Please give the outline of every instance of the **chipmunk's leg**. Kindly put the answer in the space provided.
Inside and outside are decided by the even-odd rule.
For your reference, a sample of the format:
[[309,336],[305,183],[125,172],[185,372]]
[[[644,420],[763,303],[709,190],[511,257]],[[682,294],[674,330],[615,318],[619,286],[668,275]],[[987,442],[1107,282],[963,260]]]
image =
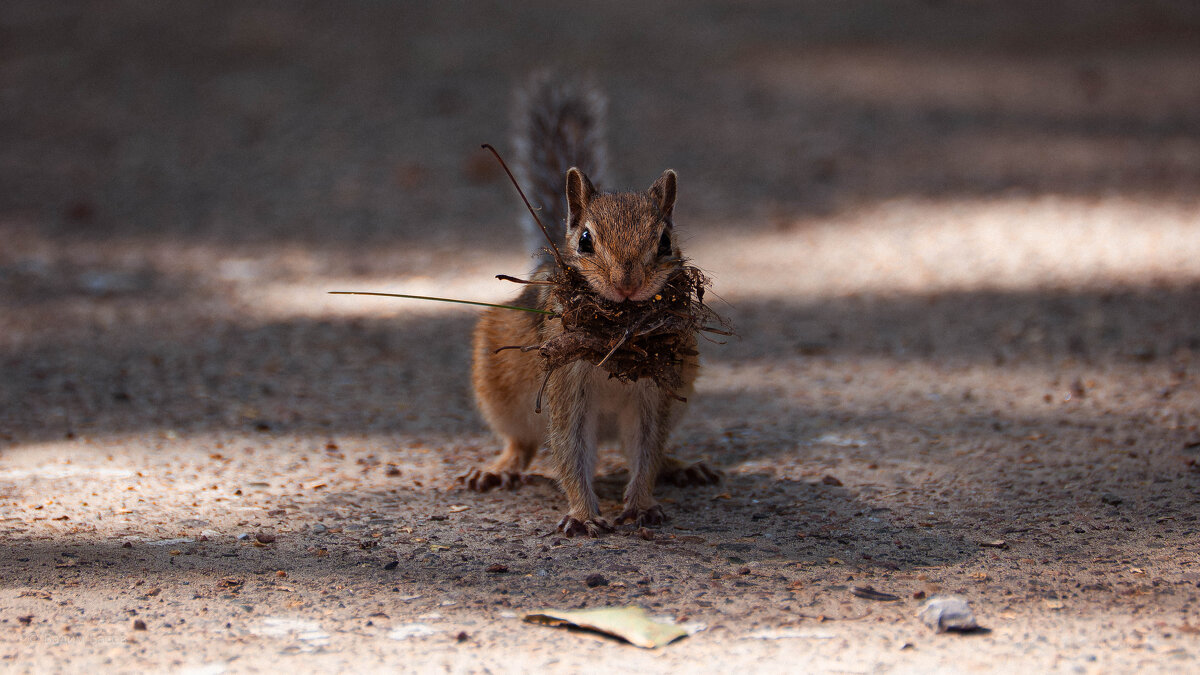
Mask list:
[[[664,454],[658,470],[657,479],[658,483],[670,483],[680,487],[687,486],[718,484],[721,478],[720,472],[703,462],[687,463],[673,456]],[[681,370],[681,375],[684,385],[678,393],[686,398],[691,397],[694,391],[693,385],[699,370],[698,361],[693,357],[684,359]],[[682,417],[686,407],[685,403],[676,400],[669,403],[667,423],[672,430]],[[688,348],[694,350],[695,346],[694,337]]]
[[558,523],[558,530],[569,536],[582,535],[596,536],[612,530],[611,525],[600,517],[598,500],[593,487],[597,450],[597,412],[591,404],[591,392],[588,383],[590,364],[571,364],[552,374],[547,386],[548,401],[552,402],[550,428],[550,446],[560,485],[567,497],[569,505],[568,514]]
[[[666,454],[665,449],[659,464],[658,483],[670,483],[678,488],[685,488],[692,485],[713,485],[721,482],[721,472],[702,461],[686,462],[676,456]],[[667,423],[673,429],[683,416],[684,403],[677,401],[671,401],[668,413]]]
[[653,488],[662,462],[665,458],[665,443],[671,427],[670,399],[655,384],[634,384],[634,390],[629,409],[619,417],[621,442],[629,463],[631,476],[625,492],[624,509],[617,519],[618,524],[631,521],[638,526],[663,524],[667,519],[662,509],[653,498]]
[[[546,427],[545,415],[536,415],[534,394],[541,382],[544,373],[537,355],[514,350],[496,351],[499,347],[511,344],[514,337],[528,334],[532,329],[525,318],[511,316],[518,313],[493,310],[482,315],[474,333],[472,376],[473,389],[483,417],[505,445],[500,455],[485,468],[473,468],[457,478],[458,482],[473,490],[484,492],[496,487],[514,488],[523,483],[524,473],[542,443]],[[526,304],[533,302],[526,297]]]
[[514,489],[524,482],[524,472],[531,462],[541,443],[540,439],[526,439],[508,438],[500,456],[486,469],[473,468],[457,478],[458,482],[475,491],[486,492],[497,487],[504,489]]

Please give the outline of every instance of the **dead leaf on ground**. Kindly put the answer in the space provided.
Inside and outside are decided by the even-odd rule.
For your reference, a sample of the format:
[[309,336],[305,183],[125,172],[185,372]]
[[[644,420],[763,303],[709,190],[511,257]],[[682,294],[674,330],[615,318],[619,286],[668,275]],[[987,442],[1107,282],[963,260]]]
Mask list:
[[523,617],[525,621],[558,627],[563,626],[593,631],[620,638],[636,646],[649,649],[668,644],[689,634],[685,628],[673,624],[657,622],[650,618],[643,608],[634,606],[578,610],[544,610],[528,614]]

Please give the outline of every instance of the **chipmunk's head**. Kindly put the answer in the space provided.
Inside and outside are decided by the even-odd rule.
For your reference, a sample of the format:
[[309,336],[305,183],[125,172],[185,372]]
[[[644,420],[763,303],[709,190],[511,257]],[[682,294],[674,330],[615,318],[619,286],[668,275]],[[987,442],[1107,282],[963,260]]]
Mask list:
[[571,167],[566,176],[566,192],[568,207],[565,259],[567,263],[578,270],[595,292],[614,302],[650,300],[659,292],[673,272],[683,265],[682,256],[673,230],[672,213],[676,197],[676,173],[671,170],[665,171],[646,192],[600,193],[580,170]]

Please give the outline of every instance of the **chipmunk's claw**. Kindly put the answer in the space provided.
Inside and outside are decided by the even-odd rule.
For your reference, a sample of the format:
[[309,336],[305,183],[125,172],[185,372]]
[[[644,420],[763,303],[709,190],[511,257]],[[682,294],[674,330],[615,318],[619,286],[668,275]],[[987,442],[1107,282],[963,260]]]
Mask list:
[[559,523],[557,529],[569,538],[579,535],[584,536],[597,537],[602,534],[613,532],[613,527],[607,521],[601,518],[592,518],[585,520],[581,520],[567,514]]
[[525,483],[525,477],[518,471],[500,471],[484,470],[473,468],[466,473],[457,477],[457,482],[470,490],[478,492],[487,492],[495,488],[508,489],[514,489]]
[[627,507],[616,519],[616,524],[622,524],[626,522],[632,522],[636,527],[655,526],[662,525],[670,519],[664,512],[660,505],[656,504],[648,508],[644,509],[633,507]]

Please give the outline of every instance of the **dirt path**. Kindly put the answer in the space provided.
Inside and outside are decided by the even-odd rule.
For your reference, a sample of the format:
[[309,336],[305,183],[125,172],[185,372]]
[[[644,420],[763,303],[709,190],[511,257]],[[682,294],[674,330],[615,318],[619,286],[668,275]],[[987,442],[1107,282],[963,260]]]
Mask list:
[[[611,670],[813,672],[1177,672],[1197,668],[1200,582],[1197,353],[1200,348],[1200,17],[1184,3],[1098,11],[1091,2],[999,9],[952,3],[782,3],[741,10],[701,3],[570,9],[527,3],[519,10],[329,3],[298,10],[218,2],[169,7],[8,2],[0,11],[0,532],[0,663],[13,672],[367,670],[486,672]],[[478,144],[504,141],[508,89],[520,75],[544,64],[589,73],[612,94],[613,160],[622,184],[643,185],[669,165],[680,173],[679,219],[688,253],[711,275],[740,339],[705,348],[705,375],[677,440],[681,455],[711,460],[727,473],[719,487],[658,490],[674,520],[648,541],[625,532],[597,540],[564,540],[552,531],[564,502],[548,478],[511,493],[474,495],[455,488],[453,477],[497,450],[471,403],[466,343],[474,313],[457,307],[325,295],[326,290],[388,290],[497,300],[512,292],[492,275],[524,272],[530,261],[516,243],[516,200]],[[528,610],[636,604],[700,630],[656,652],[520,621]],[[987,633],[939,636],[915,617],[923,599],[941,592],[965,596]],[[625,474],[614,452],[601,465],[602,508],[615,512]],[[868,586],[900,598],[882,602],[853,595]]]

